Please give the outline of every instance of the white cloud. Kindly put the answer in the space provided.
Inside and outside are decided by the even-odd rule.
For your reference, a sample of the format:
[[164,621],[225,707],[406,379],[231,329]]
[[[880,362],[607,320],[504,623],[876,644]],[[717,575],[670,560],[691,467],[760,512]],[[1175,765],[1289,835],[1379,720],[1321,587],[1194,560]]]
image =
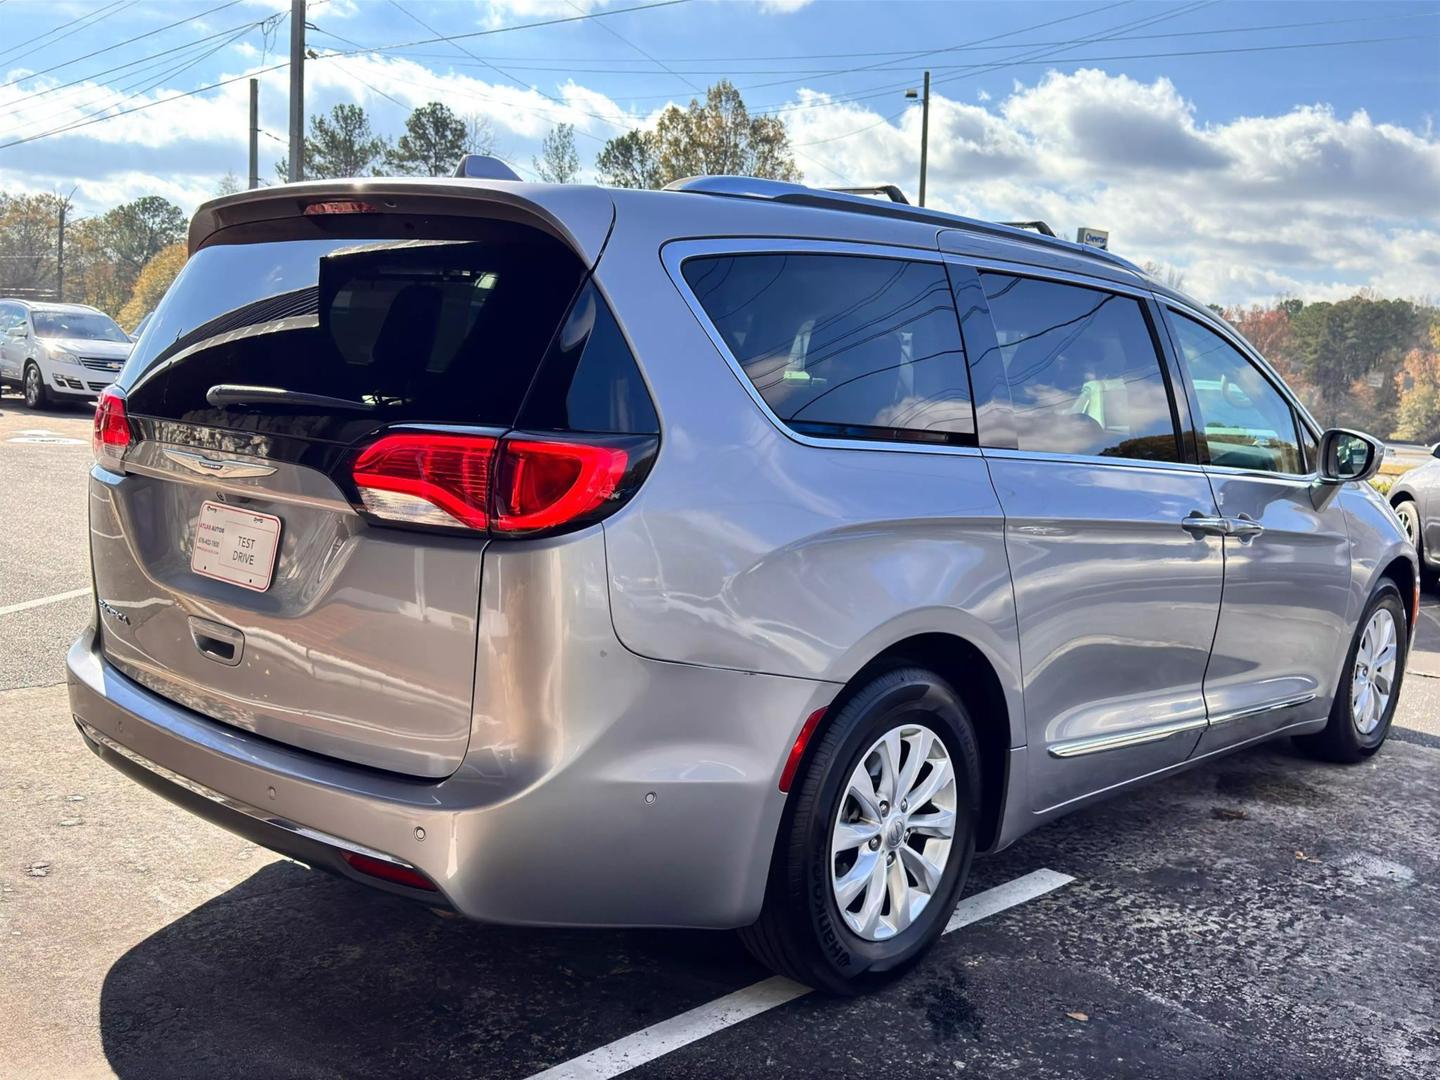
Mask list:
[[[1390,295],[1440,295],[1440,137],[1373,121],[1364,111],[1342,118],[1325,106],[1299,107],[1280,115],[1200,125],[1193,107],[1168,78],[1146,83],[1092,69],[1066,75],[1052,72],[1033,85],[1016,84],[1013,93],[992,108],[932,97],[928,199],[932,205],[991,220],[1045,219],[1067,236],[1080,224],[1110,229],[1113,248],[1132,259],[1174,265],[1185,274],[1187,288],[1206,301],[1233,303],[1267,299],[1282,293],[1321,298],[1372,286]],[[820,171],[801,161],[812,179],[826,184],[832,168],[853,182],[897,181],[913,192],[918,171],[919,117],[915,109],[882,124],[883,110],[801,94],[818,107],[786,114],[797,146],[824,167]],[[876,125],[846,140],[832,137]]]
[[[947,98],[942,80],[931,101],[929,194],[930,205],[989,220],[1045,219],[1065,236],[1081,225],[1110,229],[1113,249],[1129,258],[1175,266],[1197,298],[1226,304],[1265,300],[1282,293],[1322,299],[1370,286],[1389,296],[1440,296],[1440,134],[1380,123],[1363,111],[1340,117],[1322,104],[1203,125],[1175,82],[1160,78],[1148,83],[1092,69],[1065,75],[1052,73],[990,101]],[[155,191],[189,209],[211,192],[222,173],[245,168],[246,88],[243,79],[220,89],[0,152],[0,185],[6,190],[66,190],[79,181],[78,199],[89,210]],[[307,104],[313,113],[342,101],[359,101],[371,111],[377,131],[396,134],[408,109],[433,100],[491,120],[501,152],[525,172],[542,136],[557,122],[574,123],[582,162],[591,164],[604,139],[654,121],[662,105],[642,111],[572,80],[547,91],[450,71],[434,72],[413,59],[371,54],[307,64]],[[802,169],[813,184],[896,182],[913,193],[918,172],[921,110],[890,103],[837,101],[817,91],[799,90],[784,116]],[[54,83],[43,78],[0,90],[0,143],[71,123],[120,98],[102,85],[86,84],[35,99],[32,91]],[[286,72],[262,74],[262,129],[262,176],[270,177],[286,131]],[[259,64],[257,55],[236,49],[227,79]],[[124,106],[162,99],[175,91],[157,90]],[[505,0],[511,13],[543,0]]]

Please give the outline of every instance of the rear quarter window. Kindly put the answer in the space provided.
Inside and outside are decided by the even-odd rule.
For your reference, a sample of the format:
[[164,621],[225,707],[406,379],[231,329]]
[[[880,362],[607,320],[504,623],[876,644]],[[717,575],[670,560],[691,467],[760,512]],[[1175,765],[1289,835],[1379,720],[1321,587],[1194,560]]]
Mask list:
[[819,436],[975,445],[975,419],[955,310],[945,268],[937,263],[857,255],[794,253],[704,256],[688,259],[681,269],[688,286],[747,379],[778,418],[797,432]]

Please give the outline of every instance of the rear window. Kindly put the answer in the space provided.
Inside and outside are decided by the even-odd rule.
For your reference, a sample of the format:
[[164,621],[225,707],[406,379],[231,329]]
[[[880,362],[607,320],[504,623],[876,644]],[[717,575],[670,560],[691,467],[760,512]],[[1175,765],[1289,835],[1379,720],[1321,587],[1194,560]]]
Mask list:
[[1139,302],[1132,298],[1070,284],[986,272],[981,275],[1010,389],[1020,450],[1170,461],[1181,460],[1168,386],[1146,316]]
[[[578,291],[586,269],[569,249],[533,228],[497,222],[485,237],[464,240],[317,239],[211,246],[196,253],[162,302],[122,377],[134,413],[195,424],[347,442],[384,424],[429,422],[511,426],[543,356]],[[353,407],[208,405],[209,388],[224,384],[268,387],[349,402]]]
[[974,444],[975,423],[958,324],[945,268],[939,264],[898,259],[819,254],[755,254],[692,258],[683,264],[684,277],[734,358],[771,410],[792,429],[807,434],[835,437]]

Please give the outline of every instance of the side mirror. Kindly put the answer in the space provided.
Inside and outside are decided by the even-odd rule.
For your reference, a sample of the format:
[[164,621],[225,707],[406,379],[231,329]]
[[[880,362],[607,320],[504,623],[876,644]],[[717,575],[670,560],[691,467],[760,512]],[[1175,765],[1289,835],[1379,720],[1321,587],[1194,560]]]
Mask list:
[[1437,443],[1431,450],[1431,454],[1433,457],[1440,458],[1440,443]]
[[1377,474],[1383,461],[1385,444],[1370,435],[1344,429],[1329,429],[1321,436],[1319,447],[1319,479],[1324,484],[1340,484],[1352,481],[1365,481]]

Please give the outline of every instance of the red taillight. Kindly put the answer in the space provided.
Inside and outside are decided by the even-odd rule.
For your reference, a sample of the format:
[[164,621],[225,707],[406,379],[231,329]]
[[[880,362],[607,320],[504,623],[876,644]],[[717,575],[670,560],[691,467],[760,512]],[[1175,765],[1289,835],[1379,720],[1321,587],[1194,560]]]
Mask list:
[[342,856],[351,867],[360,873],[396,884],[428,891],[438,891],[436,886],[427,878],[416,870],[391,862],[355,852],[343,851]]
[[503,441],[498,466],[494,526],[497,532],[512,533],[530,532],[560,526],[588,514],[614,495],[624,477],[629,456],[623,447],[513,438]]
[[364,508],[373,516],[397,523],[449,527],[461,526],[502,536],[519,536],[586,524],[601,517],[618,505],[643,477],[656,444],[653,436],[598,437],[592,440],[511,436],[456,435],[422,432],[402,432],[384,436],[361,451],[352,468],[352,478]]
[[792,747],[783,769],[779,782],[779,790],[783,793],[788,793],[792,785],[808,743],[826,712],[824,707],[812,713],[805,721]]
[[356,461],[351,472],[365,509],[380,517],[408,523],[445,526],[463,525],[476,530],[486,530],[489,524],[489,491],[496,440],[490,437],[410,433],[387,435],[365,449]]
[[93,425],[92,448],[95,461],[102,466],[117,471],[132,441],[132,435],[126,412],[126,401],[124,393],[112,386],[107,388],[101,393],[97,403]]

